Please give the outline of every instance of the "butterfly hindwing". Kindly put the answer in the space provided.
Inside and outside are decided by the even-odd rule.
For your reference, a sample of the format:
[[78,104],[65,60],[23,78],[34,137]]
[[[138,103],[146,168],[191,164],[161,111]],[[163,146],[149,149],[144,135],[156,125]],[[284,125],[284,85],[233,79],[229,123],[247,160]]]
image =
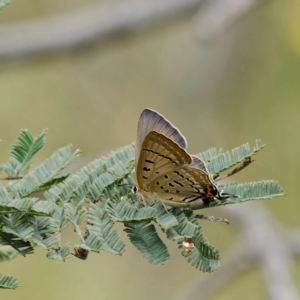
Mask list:
[[209,173],[209,172],[205,163],[197,157],[193,155],[191,156],[192,160],[192,163],[191,161],[190,167],[197,168],[195,169],[200,169],[207,173],[208,175]]
[[142,190],[147,188],[150,184],[153,179],[163,173],[170,172],[181,166],[190,164],[192,160],[190,156],[186,152],[183,148],[180,147],[170,139],[159,133],[152,131],[145,138],[141,146],[141,148],[138,162],[136,166],[136,176],[138,185]]
[[153,131],[148,134],[141,145],[141,151],[137,167],[136,179],[141,192],[144,196],[157,197],[162,200],[174,202],[179,202],[188,203],[200,200],[204,197],[217,195],[218,191],[210,176],[206,171],[205,165],[199,158],[189,156],[184,150],[171,140],[163,135]]
[[190,203],[198,200],[200,201],[208,196],[211,197],[218,195],[218,190],[216,186],[212,181],[209,175],[202,170],[194,168],[188,165],[169,171],[154,178],[149,187],[149,191],[154,194],[160,199],[169,201],[178,202]]

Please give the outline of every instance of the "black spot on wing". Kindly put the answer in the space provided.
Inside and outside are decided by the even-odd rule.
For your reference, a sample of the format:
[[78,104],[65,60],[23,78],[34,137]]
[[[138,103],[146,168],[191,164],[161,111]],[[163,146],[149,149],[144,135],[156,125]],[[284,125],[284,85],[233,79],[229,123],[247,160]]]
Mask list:
[[147,172],[151,171],[151,168],[144,167],[143,170]]
[[173,182],[181,186],[185,186],[180,182],[175,180]]
[[191,180],[187,177],[185,179],[191,183],[191,184],[195,184],[195,182]]
[[177,171],[174,171],[174,173],[180,176],[180,177],[185,178],[184,176]]
[[197,193],[201,194],[201,193],[200,189],[195,187],[196,186],[192,186],[196,191]]
[[[169,160],[176,165],[178,165],[178,163],[171,158],[167,156],[161,154],[157,152],[150,149],[145,148],[142,150],[153,153],[159,156]],[[146,160],[146,162],[153,163],[154,165],[154,162],[149,160]]]
[[203,197],[198,195],[194,196],[195,195],[187,197],[186,197],[182,199],[183,202],[187,202],[189,203],[197,200],[202,198]]
[[202,196],[194,196],[196,197],[191,197],[190,200],[186,201],[188,202],[192,202],[195,201],[202,198],[200,197]]
[[[146,159],[145,161],[148,163],[154,164],[154,162],[150,160]],[[144,148],[144,150],[145,150],[145,149]]]

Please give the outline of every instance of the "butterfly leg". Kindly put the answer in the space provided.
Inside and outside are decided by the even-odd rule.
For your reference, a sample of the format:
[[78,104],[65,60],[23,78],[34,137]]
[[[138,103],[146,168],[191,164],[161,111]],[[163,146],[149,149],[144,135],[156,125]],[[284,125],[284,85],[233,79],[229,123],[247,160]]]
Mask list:
[[166,212],[169,213],[169,212],[164,203],[161,199],[160,201],[162,204]]
[[216,222],[223,222],[229,224],[229,221],[227,219],[223,218],[216,218],[213,216],[206,216],[202,214],[198,215],[196,215],[195,218],[196,218],[209,221]]
[[136,197],[140,205],[145,207],[148,206],[147,202],[145,198],[142,194],[138,194],[137,197]]
[[159,199],[155,193],[155,198],[154,196],[155,202],[161,202],[161,203],[163,206],[166,212],[169,213],[169,212],[164,202],[164,200],[163,202],[160,198]]

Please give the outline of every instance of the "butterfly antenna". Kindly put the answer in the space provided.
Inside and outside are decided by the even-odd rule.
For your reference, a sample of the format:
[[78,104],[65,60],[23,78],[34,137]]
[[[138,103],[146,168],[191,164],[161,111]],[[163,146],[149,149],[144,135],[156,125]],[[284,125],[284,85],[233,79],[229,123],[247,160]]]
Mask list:
[[240,198],[239,196],[232,194],[228,193],[224,193],[220,192],[218,196],[216,198],[221,201],[225,201],[230,198]]
[[[122,179],[123,181],[123,179],[119,177],[119,175],[109,170],[106,171],[106,172],[117,177],[118,179]],[[128,184],[125,183],[123,184],[117,184],[117,186],[125,186],[132,187],[132,184],[126,183]]]
[[117,186],[132,186],[132,184],[117,184]]

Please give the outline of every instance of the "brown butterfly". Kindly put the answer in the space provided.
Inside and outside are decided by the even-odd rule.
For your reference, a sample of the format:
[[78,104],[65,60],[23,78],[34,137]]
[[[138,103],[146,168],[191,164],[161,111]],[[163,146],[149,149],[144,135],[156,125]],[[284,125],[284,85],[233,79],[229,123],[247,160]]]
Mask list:
[[208,204],[216,199],[221,200],[225,200],[231,196],[227,194],[223,194],[218,190],[217,185],[210,174],[204,162],[197,157],[189,155],[186,151],[187,144],[185,139],[176,127],[175,127],[161,115],[154,111],[146,108],[142,113],[138,122],[137,137],[135,153],[135,173],[137,185],[133,190],[135,193],[139,192],[144,198],[149,200],[158,199],[171,206],[177,203],[190,208],[194,203],[198,204],[201,203]]

